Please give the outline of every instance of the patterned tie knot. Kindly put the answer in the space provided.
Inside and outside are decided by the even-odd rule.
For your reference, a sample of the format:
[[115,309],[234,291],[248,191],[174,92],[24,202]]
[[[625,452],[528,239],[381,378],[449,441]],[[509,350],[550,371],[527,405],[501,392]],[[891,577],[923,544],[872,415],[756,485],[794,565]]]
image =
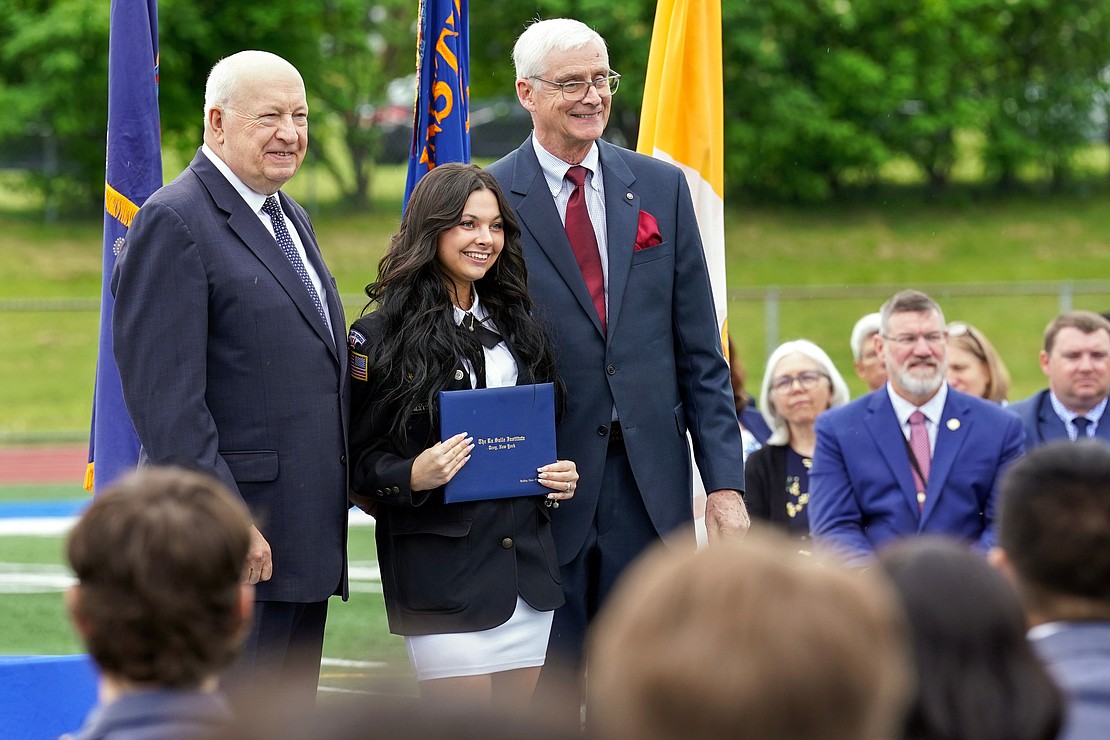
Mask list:
[[273,219],[281,216],[282,212],[276,196],[270,195],[265,199],[262,210]]
[[911,425],[924,424],[926,420],[926,418],[922,411],[916,410],[909,416],[909,421]]
[[569,168],[565,177],[573,182],[576,188],[583,187],[588,169],[580,165],[576,165]]

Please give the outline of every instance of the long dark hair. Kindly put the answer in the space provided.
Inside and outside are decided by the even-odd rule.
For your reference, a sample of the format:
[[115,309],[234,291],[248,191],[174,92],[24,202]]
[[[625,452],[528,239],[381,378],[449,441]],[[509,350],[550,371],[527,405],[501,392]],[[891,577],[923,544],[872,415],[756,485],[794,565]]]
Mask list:
[[392,431],[404,440],[408,423],[418,408],[438,421],[438,392],[450,382],[459,358],[483,358],[477,338],[457,332],[448,280],[437,258],[439,236],[459,224],[466,203],[473,191],[488,190],[496,197],[503,227],[504,245],[493,267],[475,284],[480,300],[534,382],[556,382],[555,363],[551,346],[543,327],[530,315],[532,304],[527,288],[527,275],[518,225],[512,210],[492,175],[475,165],[452,163],[438,166],[422,178],[411,195],[400,226],[379,264],[377,280],[365,287],[370,301],[363,313],[376,303],[385,323],[380,344],[369,352],[369,376],[385,379],[383,402],[399,408]]
[[918,687],[904,722],[903,740],[937,740],[974,737],[978,740],[1048,740],[1055,738],[1063,717],[1063,700],[1026,637],[1026,623],[1017,594],[1002,575],[963,545],[933,537],[923,537],[894,544],[880,553],[879,561],[901,599],[909,623]]

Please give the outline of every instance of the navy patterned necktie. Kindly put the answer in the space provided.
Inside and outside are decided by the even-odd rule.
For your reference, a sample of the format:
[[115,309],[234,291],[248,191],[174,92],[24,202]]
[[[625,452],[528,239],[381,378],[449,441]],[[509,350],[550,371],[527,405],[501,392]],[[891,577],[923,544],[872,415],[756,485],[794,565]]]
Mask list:
[[1079,440],[1087,438],[1088,434],[1087,430],[1090,424],[1090,420],[1086,417],[1082,416],[1078,416],[1073,420],[1077,433],[1076,439]]
[[320,297],[315,288],[286,226],[284,215],[276,196],[272,195],[266,198],[262,209],[271,219],[277,244],[291,264],[303,283],[325,325],[329,326],[328,319],[321,302]]

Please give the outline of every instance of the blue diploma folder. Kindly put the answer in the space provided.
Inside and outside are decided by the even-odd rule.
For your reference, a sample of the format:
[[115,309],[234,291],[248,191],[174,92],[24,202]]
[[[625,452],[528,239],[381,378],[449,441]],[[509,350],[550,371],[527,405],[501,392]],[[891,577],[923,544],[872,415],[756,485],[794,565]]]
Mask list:
[[547,494],[549,490],[537,481],[537,468],[556,461],[553,383],[494,388],[448,391],[439,393],[441,434],[443,439],[465,431],[475,439],[471,458],[445,486],[446,503]]

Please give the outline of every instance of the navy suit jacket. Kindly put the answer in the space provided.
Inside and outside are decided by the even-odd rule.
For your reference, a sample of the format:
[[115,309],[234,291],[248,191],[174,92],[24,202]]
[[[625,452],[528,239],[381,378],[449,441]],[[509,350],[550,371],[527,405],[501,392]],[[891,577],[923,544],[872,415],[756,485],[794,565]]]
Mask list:
[[330,333],[301,280],[262,222],[210,160],[199,151],[187,170],[148,199],[134,219],[113,276],[115,353],[127,407],[141,443],[143,463],[179,465],[212,474],[245,500],[257,526],[272,548],[273,577],[255,588],[257,599],[305,603],[322,601],[335,592],[346,594],[347,431],[348,389],[344,315],[335,283],[323,261],[306,211],[282,193],[281,206],[296,228],[313,266],[323,282],[332,325]]
[[1064,693],[1067,701],[1066,722],[1059,736],[1059,740],[1085,740],[1110,737],[1110,622],[1072,622],[1059,624],[1060,629],[1048,635],[1032,640],[1033,646]]
[[973,542],[982,553],[994,545],[994,521],[998,487],[1004,468],[1023,454],[1021,423],[1015,416],[995,404],[949,389],[939,426],[927,487],[924,508],[920,513],[905,439],[885,386],[846,405],[821,414],[816,421],[817,442],[810,475],[810,523],[813,536],[854,564],[867,563],[879,547],[900,537],[923,534],[945,535]]
[[[742,445],[702,245],[685,176],[670,164],[597,140],[605,197],[608,256],[608,333],[603,331],[529,137],[522,146],[490,167],[519,219],[535,313],[544,321],[554,341],[559,373],[567,388],[567,409],[557,427],[559,458],[575,460],[581,478],[574,498],[561,507],[552,520],[561,564],[566,564],[578,554],[594,521],[607,451],[609,427],[615,405],[629,462],[647,511],[659,536],[692,522],[691,472],[687,430],[694,441],[694,454],[706,490],[743,489]],[[644,248],[636,242],[641,211],[656,218],[662,243]]]
[[[1027,451],[1054,440],[1070,440],[1065,425],[1051,405],[1050,390],[1044,389],[1030,397],[1012,404],[1006,408],[1020,417],[1024,428],[1025,446]],[[1095,430],[1095,438],[1110,443],[1110,418],[1104,415]]]

